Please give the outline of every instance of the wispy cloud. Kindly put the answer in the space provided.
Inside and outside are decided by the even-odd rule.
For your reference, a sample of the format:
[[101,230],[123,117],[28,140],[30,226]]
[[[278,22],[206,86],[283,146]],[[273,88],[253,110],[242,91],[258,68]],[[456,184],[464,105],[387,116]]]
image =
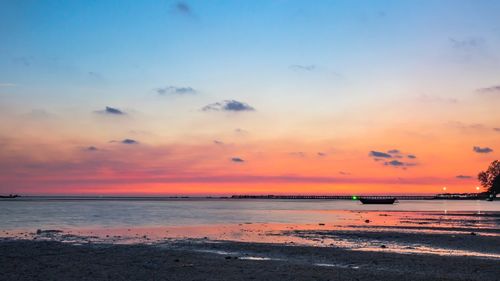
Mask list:
[[168,87],[158,88],[154,90],[160,95],[179,95],[196,94],[197,92],[196,90],[191,87],[182,87],[170,86],[166,86]]
[[449,41],[453,48],[458,49],[463,49],[467,50],[470,49],[474,49],[480,47],[484,44],[484,39],[476,37],[471,37],[469,38],[460,39],[454,38],[449,38]]
[[500,85],[493,85],[495,86],[486,87],[477,89],[476,92],[482,95],[487,96],[499,96],[500,98]]
[[454,178],[461,179],[470,179],[473,177],[466,175],[458,175]]
[[300,71],[312,71],[316,69],[317,68],[316,65],[305,65],[293,64],[295,65],[290,65],[289,68],[293,70]]
[[86,151],[96,151],[99,149],[97,147],[93,146],[89,146],[83,149]]
[[173,12],[174,12],[181,15],[188,16],[192,16],[193,14],[193,12],[191,6],[187,3],[183,1],[179,1],[173,4],[175,5],[172,6]]
[[306,156],[307,155],[303,152],[299,151],[297,152],[289,152],[288,154],[295,157],[301,157],[301,158]]
[[408,154],[407,157],[411,159],[416,159],[417,157],[416,156],[412,154]]
[[424,94],[421,94],[423,95],[418,96],[417,100],[422,103],[444,103],[455,104],[459,102],[459,100],[455,98],[445,98],[437,96],[432,96]]
[[251,106],[245,103],[234,100],[224,100],[224,101],[211,104],[205,106],[200,110],[205,111],[228,111],[232,112],[251,111],[255,111],[255,109]]
[[16,57],[11,60],[16,64],[22,65],[23,66],[28,67],[32,65],[34,61],[34,57],[28,56],[23,56],[19,57]]
[[224,145],[224,142],[218,140],[214,140],[213,143],[217,145]]
[[0,83],[0,87],[13,87],[17,86],[16,84],[12,83]]
[[492,149],[488,147],[484,147],[474,146],[473,149],[474,152],[479,153],[489,153],[493,152],[493,149]]
[[241,163],[245,162],[245,160],[239,157],[232,157],[230,160],[233,162],[237,163]]
[[121,110],[120,109],[107,106],[106,106],[104,110],[99,110],[94,112],[101,114],[114,115],[125,115],[126,113]]
[[327,154],[323,152],[317,152],[317,154],[319,157],[323,157],[327,156]]

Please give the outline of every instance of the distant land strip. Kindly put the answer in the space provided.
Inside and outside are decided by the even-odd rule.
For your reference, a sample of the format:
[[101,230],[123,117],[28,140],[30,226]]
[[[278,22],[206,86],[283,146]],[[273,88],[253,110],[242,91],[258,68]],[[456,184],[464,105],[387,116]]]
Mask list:
[[437,200],[441,199],[466,200],[470,200],[486,198],[485,194],[479,193],[462,193],[460,194],[447,194],[425,195],[234,195],[230,198],[237,199],[308,199],[331,200],[356,200],[360,198],[381,199],[391,198],[395,198],[398,200]]

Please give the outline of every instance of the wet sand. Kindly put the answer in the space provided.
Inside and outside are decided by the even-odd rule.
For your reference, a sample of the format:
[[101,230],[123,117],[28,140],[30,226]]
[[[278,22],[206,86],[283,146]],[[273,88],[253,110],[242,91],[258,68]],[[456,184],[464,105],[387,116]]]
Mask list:
[[384,252],[357,252],[339,248],[292,246],[269,244],[225,242],[221,243],[211,243],[196,241],[186,241],[162,245],[108,245],[102,244],[72,245],[59,242],[23,240],[0,241],[0,267],[2,271],[0,280],[428,280],[497,280],[500,273],[499,260],[453,256],[396,254]]

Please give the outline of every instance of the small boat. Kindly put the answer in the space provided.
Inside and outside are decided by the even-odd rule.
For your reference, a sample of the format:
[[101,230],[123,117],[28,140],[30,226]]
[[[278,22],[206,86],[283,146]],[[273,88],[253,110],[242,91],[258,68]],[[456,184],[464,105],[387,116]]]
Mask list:
[[11,199],[15,198],[20,197],[19,195],[15,194],[14,195],[12,194],[5,196],[0,195],[0,199]]
[[396,200],[396,198],[359,198],[362,204],[394,204]]

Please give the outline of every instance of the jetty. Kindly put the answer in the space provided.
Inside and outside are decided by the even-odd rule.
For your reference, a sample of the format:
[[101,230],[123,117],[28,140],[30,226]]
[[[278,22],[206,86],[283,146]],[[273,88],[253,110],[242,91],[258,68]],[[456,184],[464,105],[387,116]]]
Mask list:
[[445,194],[427,195],[234,195],[230,197],[233,199],[271,199],[294,200],[358,200],[359,198],[376,199],[385,199],[394,198],[397,200],[475,200],[482,199],[486,198],[483,193],[462,193],[458,194],[446,193]]

